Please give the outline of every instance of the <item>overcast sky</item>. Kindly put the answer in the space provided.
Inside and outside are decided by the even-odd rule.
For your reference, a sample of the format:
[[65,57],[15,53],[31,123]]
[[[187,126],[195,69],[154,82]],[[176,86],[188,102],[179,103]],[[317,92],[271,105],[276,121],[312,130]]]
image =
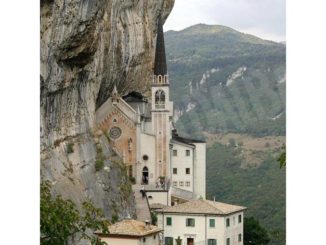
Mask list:
[[173,9],[164,26],[164,30],[181,30],[192,25],[200,23],[224,25],[235,29],[239,31],[252,34],[265,39],[277,41],[285,41],[285,0],[175,0],[175,4]]

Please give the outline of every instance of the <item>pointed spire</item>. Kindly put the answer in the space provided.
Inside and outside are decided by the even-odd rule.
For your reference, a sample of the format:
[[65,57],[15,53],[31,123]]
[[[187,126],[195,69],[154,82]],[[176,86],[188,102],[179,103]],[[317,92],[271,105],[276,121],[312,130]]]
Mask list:
[[118,93],[116,85],[114,85],[114,90],[113,88],[112,94],[113,96],[118,95]]
[[156,44],[155,58],[154,71],[154,75],[162,75],[162,76],[167,74],[166,56],[165,53],[164,33],[163,32],[163,25],[161,16],[159,16],[158,23],[157,35]]
[[112,98],[112,100],[114,103],[115,104],[118,102],[119,98],[119,96],[116,85],[114,85],[114,88],[111,94]]

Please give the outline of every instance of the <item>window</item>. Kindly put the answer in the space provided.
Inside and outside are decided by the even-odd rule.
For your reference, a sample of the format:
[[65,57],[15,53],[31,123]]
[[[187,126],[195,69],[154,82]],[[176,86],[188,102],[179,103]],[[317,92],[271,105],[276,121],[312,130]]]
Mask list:
[[186,150],[186,156],[190,156],[190,150]]
[[238,242],[241,242],[242,240],[242,234],[240,234],[242,233],[238,234]]
[[173,181],[173,186],[176,187],[177,186],[177,182],[175,181]]
[[226,220],[226,227],[229,227],[230,225],[230,219],[228,217]]
[[157,92],[156,90],[155,97],[155,106],[157,109],[161,109],[163,108],[164,110],[165,98],[165,92],[162,90],[158,90]]
[[217,243],[216,244],[216,239],[208,239],[208,245],[216,245]]
[[209,226],[210,228],[214,228],[215,226],[215,219],[209,219]]
[[242,216],[240,215],[238,215],[238,223],[242,223]]
[[173,156],[177,156],[177,150],[173,150]]
[[189,227],[195,227],[195,219],[191,218],[187,218],[186,221],[186,226]]
[[177,174],[177,168],[173,168],[173,174]]
[[233,217],[233,225],[235,225],[235,217]]
[[190,181],[186,181],[186,186],[189,187],[190,185]]
[[165,245],[173,245],[173,237],[165,237]]
[[186,174],[190,174],[190,168],[186,168]]
[[119,138],[121,136],[122,132],[122,130],[118,127],[112,127],[109,132],[109,136],[110,138],[115,140]]
[[227,238],[226,241],[226,245],[230,245],[230,238]]
[[145,243],[146,242],[146,238],[143,238],[143,242]]
[[182,181],[180,181],[179,184],[179,186],[184,186],[184,182]]
[[166,217],[166,224],[167,226],[171,226],[172,224],[172,217]]
[[129,137],[128,142],[128,151],[131,152],[132,150],[133,143],[131,142],[133,142],[131,137],[130,139]]

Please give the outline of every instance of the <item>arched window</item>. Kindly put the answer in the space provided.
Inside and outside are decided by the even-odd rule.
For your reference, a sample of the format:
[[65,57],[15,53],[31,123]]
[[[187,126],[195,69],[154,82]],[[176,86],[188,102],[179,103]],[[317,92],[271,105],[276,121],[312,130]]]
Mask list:
[[155,97],[155,107],[159,109],[164,108],[165,102],[165,92],[162,90],[158,90],[157,92],[156,90]]
[[145,166],[142,171],[142,184],[148,184],[149,178],[149,172],[147,167]]

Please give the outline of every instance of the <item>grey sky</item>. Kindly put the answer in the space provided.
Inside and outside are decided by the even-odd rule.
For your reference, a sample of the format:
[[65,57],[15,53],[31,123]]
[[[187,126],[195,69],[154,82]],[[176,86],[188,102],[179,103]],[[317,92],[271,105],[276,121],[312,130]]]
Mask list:
[[249,33],[265,39],[277,41],[285,41],[285,0],[175,0],[175,4],[173,9],[164,26],[164,30],[180,30],[195,24],[201,23],[210,24],[216,24],[228,26],[242,32]]

